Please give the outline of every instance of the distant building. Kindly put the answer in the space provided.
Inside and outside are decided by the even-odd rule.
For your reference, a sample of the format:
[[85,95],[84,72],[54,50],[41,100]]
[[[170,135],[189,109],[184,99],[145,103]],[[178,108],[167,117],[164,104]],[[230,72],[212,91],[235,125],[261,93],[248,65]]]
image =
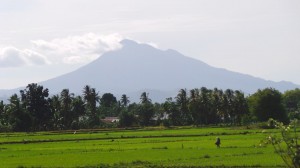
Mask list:
[[151,119],[155,121],[160,120],[168,120],[169,118],[169,114],[165,113],[162,114],[158,116],[155,116]]
[[120,119],[117,117],[106,117],[103,119],[100,120],[104,122],[107,123],[118,123]]

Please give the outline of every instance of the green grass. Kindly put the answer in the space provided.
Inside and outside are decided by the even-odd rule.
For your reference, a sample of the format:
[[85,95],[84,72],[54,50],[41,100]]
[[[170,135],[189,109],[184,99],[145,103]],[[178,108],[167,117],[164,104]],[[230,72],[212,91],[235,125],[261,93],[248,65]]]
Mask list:
[[[220,166],[233,167],[231,166],[246,167],[277,167],[284,166],[284,164],[278,155],[274,152],[272,146],[263,147],[259,147],[260,142],[268,133],[258,129],[249,130],[226,128],[181,128],[171,129],[151,128],[153,129],[127,130],[80,130],[74,135],[73,131],[67,132],[52,132],[26,133],[12,133],[8,134],[4,133],[0,133],[0,167],[98,167],[110,166],[115,167],[191,167]],[[217,136],[221,138],[221,148],[216,148],[214,143]],[[277,130],[266,130],[269,132],[274,132]]]

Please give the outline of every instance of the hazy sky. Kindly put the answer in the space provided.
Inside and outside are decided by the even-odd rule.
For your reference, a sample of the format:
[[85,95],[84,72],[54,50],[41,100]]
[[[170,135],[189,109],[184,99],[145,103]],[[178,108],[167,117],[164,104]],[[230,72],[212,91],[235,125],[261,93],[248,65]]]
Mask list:
[[300,84],[300,0],[294,0],[48,0],[0,0],[0,89],[14,88],[20,86],[24,86],[29,83],[42,81],[71,71],[95,59],[105,52],[121,48],[119,42],[126,37],[140,42],[148,43],[161,49],[174,49],[187,56],[201,60],[213,66],[248,74],[270,80],[279,81],[284,80]]

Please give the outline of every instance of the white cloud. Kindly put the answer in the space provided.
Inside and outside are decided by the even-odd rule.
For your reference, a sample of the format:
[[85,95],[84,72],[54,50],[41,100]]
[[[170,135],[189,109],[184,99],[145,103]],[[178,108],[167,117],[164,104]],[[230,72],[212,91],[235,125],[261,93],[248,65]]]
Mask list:
[[50,64],[51,62],[43,55],[39,53],[32,50],[26,49],[23,51],[22,52],[26,57],[28,61],[29,59],[29,64],[35,65],[39,65]]
[[26,49],[19,49],[15,47],[8,47],[0,48],[0,67],[16,67],[32,65],[57,64],[82,64],[87,63],[97,58],[103,54],[103,53],[121,48],[122,46],[120,42],[123,38],[117,34],[104,35],[100,35],[92,33],[88,33],[83,35],[71,36],[64,38],[58,38],[50,40],[37,40],[31,41],[33,47]]
[[50,64],[50,60],[49,62],[46,57],[38,53],[28,49],[22,50],[11,46],[9,47],[0,48],[0,68],[10,67],[14,67],[30,65],[39,65]]
[[88,33],[80,36],[71,36],[64,38],[59,38],[48,41],[44,40],[36,40],[32,41],[33,46],[34,50],[38,51],[42,53],[48,57],[48,59],[57,64],[61,63],[72,64],[78,64],[87,63],[97,58],[105,52],[114,50],[118,49],[122,47],[120,43],[122,39],[121,35],[115,34],[107,35],[105,36],[92,33]]

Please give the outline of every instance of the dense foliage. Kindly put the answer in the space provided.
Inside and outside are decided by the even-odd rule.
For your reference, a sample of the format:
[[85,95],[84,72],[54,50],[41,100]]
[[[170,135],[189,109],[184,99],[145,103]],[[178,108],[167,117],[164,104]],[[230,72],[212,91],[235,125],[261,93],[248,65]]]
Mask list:
[[262,90],[258,90],[256,93],[249,97],[250,110],[256,117],[258,121],[265,121],[271,118],[282,121],[287,122],[287,116],[284,107],[282,99],[282,94],[278,91],[274,89],[270,88],[269,88]]
[[[196,88],[191,90],[181,89],[175,98],[167,98],[164,103],[153,103],[148,93],[145,92],[141,94],[140,101],[131,103],[130,98],[123,94],[119,101],[112,93],[106,93],[101,96],[95,89],[87,85],[83,88],[82,95],[75,95],[67,89],[63,89],[60,94],[51,96],[48,89],[36,84],[29,84],[25,89],[20,91],[20,94],[14,94],[9,99],[9,103],[6,104],[0,101],[0,130],[7,131],[29,131],[52,130],[75,129],[85,128],[116,127],[149,126],[158,125],[171,126],[194,125],[198,126],[203,125],[219,124],[234,125],[246,125],[253,122],[267,121],[270,117],[284,122],[288,121],[287,115],[292,118],[298,117],[300,97],[299,89],[287,92],[283,94],[276,90],[271,88],[267,88],[263,90],[259,90],[254,94],[247,97],[241,91],[228,89],[224,91],[220,89]],[[106,117],[117,117],[121,120],[118,122],[108,122],[103,119]]]

